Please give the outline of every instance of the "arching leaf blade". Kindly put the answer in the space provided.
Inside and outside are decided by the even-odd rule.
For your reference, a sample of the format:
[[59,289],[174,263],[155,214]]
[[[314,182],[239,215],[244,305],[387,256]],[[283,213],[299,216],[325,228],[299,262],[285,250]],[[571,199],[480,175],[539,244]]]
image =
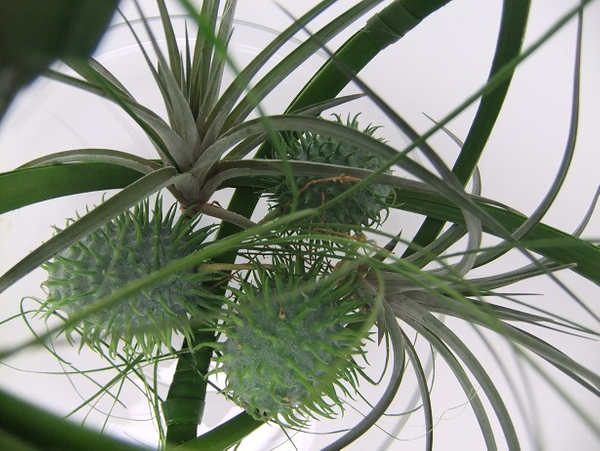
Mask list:
[[126,187],[144,175],[140,171],[114,164],[93,162],[86,162],[36,167],[22,169],[0,174],[0,214],[42,201],[75,194],[103,190],[118,189]]

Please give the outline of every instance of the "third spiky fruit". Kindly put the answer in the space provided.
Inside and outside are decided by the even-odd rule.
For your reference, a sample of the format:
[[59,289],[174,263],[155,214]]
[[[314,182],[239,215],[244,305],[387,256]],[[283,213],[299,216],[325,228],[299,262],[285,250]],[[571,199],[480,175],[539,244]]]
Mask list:
[[[319,282],[307,280],[305,276],[292,270],[285,272],[259,271],[256,284],[243,283],[239,291],[236,304],[232,305],[223,323],[223,332],[227,337],[218,360],[219,368],[227,375],[227,390],[234,400],[257,419],[268,420],[273,419],[287,425],[303,426],[307,416],[333,416],[335,404],[341,406],[337,390],[346,391],[357,383],[357,365],[353,357],[363,353],[362,346],[367,334],[369,317],[359,308],[365,303],[353,296],[351,280],[339,281],[327,280]],[[364,323],[365,327],[355,327],[357,322]]]

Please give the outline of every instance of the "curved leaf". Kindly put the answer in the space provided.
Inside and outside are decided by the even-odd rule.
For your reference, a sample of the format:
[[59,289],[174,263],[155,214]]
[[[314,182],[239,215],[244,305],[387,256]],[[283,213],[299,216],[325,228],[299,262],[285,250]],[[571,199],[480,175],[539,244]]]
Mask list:
[[[510,85],[515,68],[513,67],[508,72],[504,81],[493,90],[483,95],[476,114],[464,144],[453,168],[453,172],[464,185],[468,182],[494,126],[499,115]],[[501,22],[494,56],[488,80],[492,78],[503,69],[505,65],[518,56],[521,49],[526,27],[530,6],[530,0],[504,0]],[[431,218],[425,220],[415,237],[415,244],[422,246],[429,244],[440,232],[445,222]],[[414,250],[408,249],[404,256],[410,255]]]
[[109,163],[86,162],[27,168],[0,174],[0,214],[42,201],[64,196],[87,192],[122,188],[139,179],[144,174],[137,170]]
[[385,413],[387,409],[393,401],[400,386],[404,372],[405,356],[405,352],[404,335],[389,304],[384,299],[383,306],[385,314],[386,329],[389,334],[394,351],[394,357],[391,375],[385,391],[376,405],[372,407],[367,415],[356,425],[339,439],[325,447],[324,450],[331,451],[339,450],[347,446],[356,440],[368,431]]
[[[369,36],[380,35],[379,41],[389,34],[390,22],[410,22],[410,18],[403,14],[399,17],[394,17],[398,10],[392,11],[395,7],[383,10],[380,14],[380,18],[389,11],[389,15],[383,20],[370,19],[370,24],[344,43],[335,54],[338,61],[347,66],[357,73],[369,63],[380,51],[382,46],[376,46],[370,41]],[[294,111],[301,108],[335,97],[352,80],[339,70],[339,66],[332,61],[328,61],[313,77],[289,106],[286,112]],[[423,1],[419,0],[395,1],[403,7],[409,16],[422,20],[448,2],[441,0]],[[260,196],[248,190],[236,190],[229,204],[229,209],[245,216],[250,217]],[[219,236],[226,236],[238,230],[235,226],[225,223],[219,232]],[[256,156],[263,159],[270,151],[270,146],[263,146]],[[397,29],[392,37],[399,38],[402,33]],[[411,25],[406,25],[404,33],[409,29]]]

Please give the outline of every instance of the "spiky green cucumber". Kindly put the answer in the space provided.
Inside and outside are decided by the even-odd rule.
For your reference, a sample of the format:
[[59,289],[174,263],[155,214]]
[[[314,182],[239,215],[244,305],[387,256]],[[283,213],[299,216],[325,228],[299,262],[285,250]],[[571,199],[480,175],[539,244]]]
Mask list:
[[[88,307],[137,279],[148,275],[197,250],[211,233],[211,228],[196,228],[199,219],[175,218],[176,206],[172,206],[163,218],[162,199],[157,198],[152,216],[148,201],[142,202],[132,211],[126,211],[76,244],[59,253],[43,266],[49,275],[44,283],[49,295],[41,309],[48,318],[54,311],[61,311],[69,315],[82,313]],[[202,282],[210,280],[212,275],[188,269],[84,318],[81,323],[67,327],[65,331],[70,340],[74,330],[81,334],[81,345],[86,344],[99,351],[102,343],[108,343],[110,352],[115,353],[121,343],[131,350],[137,349],[149,356],[161,347],[170,345],[173,332],[178,331],[188,336],[191,331],[191,317],[198,321],[210,306],[210,293],[202,286]]]
[[288,268],[284,271],[258,271],[255,283],[243,282],[237,294],[237,302],[231,306],[222,326],[227,339],[221,346],[222,355],[217,359],[217,368],[226,374],[226,393],[256,419],[266,421],[272,419],[284,425],[303,426],[309,417],[333,417],[337,407],[343,408],[338,394],[353,396],[348,389],[355,389],[358,382],[358,366],[354,357],[363,354],[362,346],[367,336],[369,318],[361,309],[365,302],[352,296],[352,280],[325,279],[317,282],[299,271]]
[[[308,132],[286,139],[284,147],[289,160],[325,163],[372,170],[379,169],[385,164],[385,160],[361,148],[342,142],[337,141],[327,136]],[[317,208],[343,193],[351,186],[359,181],[352,177],[345,177],[341,172],[337,177],[323,178],[312,176],[296,176],[293,180],[298,190],[298,197],[294,199],[289,179],[281,180],[272,190],[273,194],[270,196],[275,208],[285,212],[294,205],[298,209]],[[393,190],[389,186],[373,183],[369,183],[350,196],[326,209],[316,221],[331,224],[344,224],[353,229],[381,223],[382,211],[386,210],[386,200]],[[356,115],[353,119],[348,119],[346,125],[358,130],[359,126]],[[368,126],[362,131],[372,137],[378,127]],[[343,123],[339,116],[335,116],[338,123]],[[280,155],[274,154],[274,158],[280,158]]]

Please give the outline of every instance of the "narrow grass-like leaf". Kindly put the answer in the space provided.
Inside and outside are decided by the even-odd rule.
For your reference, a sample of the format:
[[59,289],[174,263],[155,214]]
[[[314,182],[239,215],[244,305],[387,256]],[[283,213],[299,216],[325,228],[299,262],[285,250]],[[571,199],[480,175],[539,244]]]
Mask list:
[[[201,192],[210,193],[224,186],[231,179],[247,177],[252,177],[260,187],[259,177],[276,177],[285,175],[285,170],[284,161],[278,160],[234,160],[234,161],[221,161],[214,170],[215,175],[206,182]],[[374,171],[353,167],[304,161],[287,161],[285,163],[293,172],[294,176],[317,176],[322,178],[337,177],[343,174],[352,177],[363,179],[372,175]],[[374,180],[379,184],[383,184],[399,188],[409,188],[426,192],[432,192],[431,188],[424,183],[388,174],[379,174]]]
[[[600,284],[600,248],[590,243],[544,224],[538,224],[530,233],[527,240],[519,243],[521,245],[552,260],[561,265],[573,265],[573,271],[596,283]],[[464,224],[464,218],[459,209],[437,194],[424,194],[406,189],[396,191],[396,206],[403,210],[437,218],[458,224]],[[480,204],[480,207],[508,230],[514,230],[528,218],[512,211],[490,205]],[[488,229],[484,223],[484,232],[495,234],[493,230]]]
[[59,152],[47,155],[30,161],[20,166],[16,169],[21,169],[46,166],[58,164],[82,162],[91,162],[111,164],[134,170],[141,173],[146,174],[162,167],[159,163],[135,155],[120,151],[109,149],[86,148]]
[[[421,165],[406,157],[406,153],[418,144],[412,144],[402,152],[397,151],[384,143],[361,132],[334,122],[326,121],[320,118],[292,115],[281,115],[257,119],[248,121],[235,127],[224,135],[213,146],[209,147],[191,171],[199,179],[205,178],[213,164],[220,159],[221,155],[228,149],[244,139],[263,133],[267,125],[264,120],[268,118],[268,127],[278,131],[296,131],[311,130],[315,133],[322,134],[338,141],[367,149],[372,153],[378,155],[387,160],[388,164],[396,164],[440,192],[462,209],[474,215],[492,230],[503,238],[511,240],[510,234],[492,218],[474,204],[463,190],[440,179]],[[362,185],[356,184],[333,201],[340,201],[351,194]],[[370,182],[386,169],[382,168],[361,182],[363,184]]]
[[[434,0],[425,2],[418,0],[408,0],[403,2],[398,1],[381,11],[378,16],[369,19],[367,25],[344,43],[336,53],[336,58],[356,73],[366,66],[384,47],[395,42],[422,20],[448,2],[448,0]],[[286,112],[290,112],[324,100],[334,98],[352,80],[339,70],[338,66],[331,58],[318,71],[291,103]],[[230,209],[246,216],[250,216],[256,205],[259,196],[248,190],[236,190],[229,204]],[[235,227],[224,225],[220,231],[218,236],[225,236],[235,232]],[[263,158],[271,151],[270,146],[264,146],[257,152],[257,157]]]
[[[427,306],[438,312],[490,328],[513,342],[522,346],[555,366],[600,397],[600,376],[572,359],[565,354],[536,336],[504,322],[497,322],[508,310],[495,308],[488,314],[490,321],[485,321],[480,315],[488,311],[491,306],[487,305],[479,310],[477,315],[473,314],[473,308],[467,308],[466,304],[452,299],[438,296],[436,300],[437,307]],[[515,320],[514,315],[520,316],[522,320],[529,323],[534,322],[532,318],[521,312],[513,312],[513,320]]]
[[[430,136],[436,131],[444,127],[446,123],[480,95],[487,95],[499,86],[504,81],[512,75],[515,67],[537,49],[551,36],[555,33],[574,15],[580,12],[586,2],[582,2],[579,8],[575,8],[563,17],[546,33],[526,50],[523,54],[512,59],[509,64],[502,67],[497,74],[491,76],[487,84],[476,94],[470,97],[457,108],[449,114],[438,124],[423,135],[417,138],[404,152],[408,152],[412,148],[421,146],[427,157],[441,174],[446,183],[446,190],[442,190],[447,196],[457,182],[454,176],[448,170],[439,156],[425,145],[425,138]],[[406,128],[410,131],[410,127],[391,108],[355,76],[354,80],[399,127]],[[597,317],[570,289],[548,272],[547,275],[595,318]],[[462,207],[468,225],[470,215],[474,215],[481,220],[491,225],[490,218],[485,218],[481,211],[477,212],[473,209],[466,206]],[[514,242],[515,238],[507,234],[499,224],[494,224],[495,233],[499,232],[501,236],[509,241]],[[527,251],[521,250],[535,265],[536,261]],[[353,187],[340,197],[349,195],[357,187]],[[342,66],[342,70],[348,69]]]
[[[252,110],[284,79],[296,68],[300,66],[307,58],[322,48],[323,43],[328,42],[359,17],[363,15],[378,2],[371,0],[363,0],[358,4],[344,12],[330,22],[299,46],[287,56],[283,58],[281,62],[260,80],[256,84],[231,112],[225,123],[226,129],[245,120]],[[300,24],[305,26],[304,17],[294,20],[293,26]]]
[[404,372],[405,358],[405,350],[404,335],[389,304],[385,300],[381,303],[385,313],[386,323],[386,331],[389,335],[391,344],[394,350],[394,356],[390,379],[387,384],[385,391],[377,403],[362,420],[349,431],[340,438],[323,449],[329,451],[339,450],[347,446],[356,440],[369,430],[385,413],[387,409],[393,401],[400,386]]
[[535,369],[550,385],[554,391],[560,395],[563,400],[573,409],[598,439],[600,439],[600,428],[597,421],[597,416],[591,415],[583,409],[580,406],[573,398],[572,394],[568,393],[561,384],[556,382],[550,377],[547,374],[536,362],[530,362],[531,367]]
[[450,350],[456,353],[477,380],[490,402],[502,427],[509,449],[520,449],[519,442],[509,413],[500,395],[484,369],[473,354],[469,350],[452,332],[431,314],[410,301],[402,306],[402,318],[430,342],[450,367],[457,379],[462,385],[477,418],[488,449],[497,449],[497,444],[486,413],[477,393],[456,357]]
[[[529,216],[526,221],[515,230],[512,234],[516,239],[520,239],[526,236],[533,227],[538,224],[551,207],[560,192],[567,175],[574,154],[578,131],[579,115],[580,89],[581,61],[583,14],[579,13],[578,18],[576,49],[574,68],[570,123],[566,146],[561,163],[554,179],[546,194],[538,206]],[[481,265],[494,260],[498,256],[502,255],[502,251],[487,251],[478,257],[478,264]],[[501,248],[502,243],[498,244]]]
[[[362,69],[385,48],[399,40],[428,16],[448,3],[451,0],[396,0],[368,20],[366,25],[345,42],[335,54],[337,59],[349,68],[353,74],[357,74]],[[353,79],[345,72],[340,70],[339,65],[333,59],[329,59],[318,71],[302,90],[289,107],[288,112],[329,98],[333,98],[343,90]]]
[[66,75],[56,71],[47,71],[47,77],[70,85],[111,100],[120,106],[142,129],[153,142],[164,164],[173,166],[179,169],[184,165],[185,160],[178,161],[174,156],[181,155],[186,145],[182,138],[161,118],[157,114],[128,97],[121,96],[118,91],[111,90],[110,86],[100,74],[91,71],[91,80],[87,81]]
[[[586,278],[600,285],[600,248],[588,242],[577,238],[575,234],[568,234],[545,224],[538,224],[531,232],[527,241],[520,243],[536,253],[540,253],[558,264],[569,268]],[[377,182],[402,185],[396,192],[394,208],[438,218],[442,220],[464,225],[464,218],[459,208],[449,202],[422,183],[404,179],[402,182],[395,179],[389,179],[385,174],[378,177]],[[509,231],[515,229],[526,220],[526,217],[512,210],[486,203],[480,203],[478,205]],[[264,189],[265,184],[256,177],[249,179],[243,177],[242,172],[233,172],[222,177],[229,182],[235,181],[235,177],[240,177],[239,183],[231,183],[223,186],[244,186],[247,193],[249,188],[255,187]],[[315,174],[322,170],[324,174],[332,174],[322,164],[321,169],[307,167],[311,163],[303,162],[290,162],[301,174],[305,172]],[[281,171],[269,166],[269,162],[256,160],[248,163],[248,169],[257,175],[262,171]],[[222,168],[233,166],[236,162],[222,162]],[[484,232],[495,234],[492,230],[484,227]],[[244,169],[240,166],[233,170]],[[354,175],[361,176],[357,171]],[[449,241],[454,242],[454,237]]]
[[199,137],[194,118],[191,111],[188,103],[181,89],[179,80],[175,79],[151,29],[137,2],[135,3],[142,18],[142,22],[149,38],[153,49],[158,59],[158,70],[154,68],[153,64],[149,56],[130,23],[125,19],[143,55],[161,93],[170,119],[172,128],[185,142],[185,146],[177,149],[179,153],[176,156],[179,160],[187,162],[181,169],[187,169],[192,162],[192,150],[198,141]]
[[[310,56],[319,50],[319,45],[313,41],[304,42],[267,74],[236,108],[236,113],[230,114],[239,97],[249,85],[250,81],[275,53],[298,32],[330,5],[335,2],[331,0],[327,0],[322,2],[296,21],[280,34],[241,71],[234,81],[221,97],[208,120],[209,128],[206,137],[208,143],[212,143],[222,131],[224,124],[228,122],[227,128],[245,118],[249,113],[262,99],[269,92],[291,73],[298,66]],[[320,39],[326,42],[367,11],[382,0],[364,0],[343,13],[317,33]]]
[[86,80],[90,81],[97,79],[99,75],[109,87],[110,86],[113,91],[125,98],[135,101],[135,99],[123,84],[107,69],[98,61],[93,58],[89,58],[86,60],[66,60],[65,62],[70,68],[81,76]]
[[[221,2],[217,0],[212,2],[202,2],[201,10],[199,14],[191,3],[184,1],[180,1],[188,10],[197,23],[198,27],[193,55],[190,62],[187,75],[190,92],[190,106],[193,113],[197,119],[206,115],[202,101],[208,88],[210,68],[212,58],[213,46],[218,45],[215,36],[216,23]],[[200,123],[204,124],[204,119],[200,119]]]
[[227,0],[220,22],[219,29],[216,37],[216,41],[221,44],[214,49],[207,84],[207,89],[202,100],[202,111],[205,117],[213,109],[218,99],[221,92],[222,77],[228,60],[227,53],[223,50],[226,50],[234,28],[234,20],[237,4],[237,0]]
[[168,67],[172,74],[175,81],[177,81],[181,90],[183,90],[184,83],[183,65],[179,48],[177,44],[177,41],[169,14],[165,4],[164,0],[157,0],[157,3],[164,34],[167,45],[167,49],[169,61]]
[[431,451],[433,448],[433,436],[434,430],[433,417],[433,413],[429,388],[425,371],[422,365],[417,351],[404,332],[403,331],[405,349],[415,373],[420,394],[420,398],[422,401],[423,411],[425,418],[425,428],[426,440],[425,449]]
[[[510,85],[515,66],[508,64],[518,57],[522,47],[530,6],[530,0],[504,0],[500,28],[497,40],[495,53],[488,80],[490,81],[504,71],[503,81],[483,95],[467,137],[453,168],[454,172],[463,185],[467,183],[477,163],[499,115]],[[439,234],[443,226],[443,222],[432,219],[427,219],[416,234],[414,242],[419,246],[427,245]],[[404,256],[410,255],[414,250],[408,249]]]

